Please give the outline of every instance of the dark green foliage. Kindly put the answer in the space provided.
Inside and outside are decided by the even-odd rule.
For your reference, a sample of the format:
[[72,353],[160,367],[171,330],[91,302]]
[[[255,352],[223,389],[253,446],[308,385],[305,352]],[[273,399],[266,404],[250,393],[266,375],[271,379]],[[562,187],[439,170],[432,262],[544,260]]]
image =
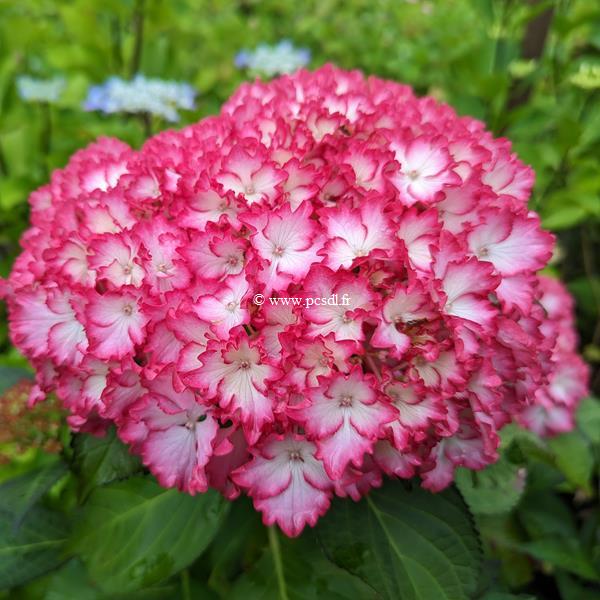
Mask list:
[[385,599],[425,600],[429,598],[456,600],[471,598],[475,590],[480,566],[480,553],[479,542],[467,509],[459,495],[453,491],[434,494],[415,487],[411,489],[399,482],[390,482],[383,489],[375,491],[357,504],[336,499],[332,509],[323,519],[318,529],[318,534],[328,556],[334,563],[360,577]]
[[64,553],[68,532],[68,521],[64,515],[41,504],[40,501],[52,485],[66,473],[66,466],[62,463],[56,463],[48,467],[34,470],[26,474],[3,483],[0,488],[0,589],[17,586],[57,568],[64,560]]
[[142,466],[139,457],[130,453],[128,447],[120,441],[115,432],[114,428],[111,428],[104,437],[97,437],[86,435],[76,435],[73,442],[75,467],[77,471],[81,485],[81,493],[85,498],[94,487],[109,483],[115,480],[125,478],[141,470]]
[[126,480],[95,489],[82,511],[82,517],[71,540],[71,549],[82,557],[93,579],[108,593],[133,591],[159,583],[187,566],[203,552],[216,534],[229,506],[217,492],[211,491],[196,497],[160,487],[153,479],[145,477],[132,477]]

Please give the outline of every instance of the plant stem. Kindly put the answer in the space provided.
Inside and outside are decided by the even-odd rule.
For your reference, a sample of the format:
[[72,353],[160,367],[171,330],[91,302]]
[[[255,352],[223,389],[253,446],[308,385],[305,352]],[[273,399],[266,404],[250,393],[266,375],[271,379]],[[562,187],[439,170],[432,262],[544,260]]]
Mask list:
[[110,22],[112,46],[112,52],[115,63],[115,70],[122,74],[123,64],[122,44],[121,29],[121,24],[119,18],[113,17]]
[[133,77],[139,70],[141,62],[143,46],[144,28],[144,8],[145,0],[136,0],[135,6],[132,19],[132,26],[134,33],[134,47],[130,65],[130,76]]
[[[581,231],[582,254],[584,270],[589,281],[593,297],[597,306],[600,306],[600,286],[597,285],[594,258],[594,247],[589,232],[588,227],[584,225]],[[592,344],[596,345],[600,345],[600,319],[596,324],[592,339]]]
[[149,112],[140,113],[140,117],[142,122],[145,137],[147,138],[151,137],[153,132],[152,129],[152,116]]
[[[550,6],[537,15],[527,23],[526,31],[521,43],[521,58],[524,60],[540,60],[543,55],[547,40],[554,16],[554,6]],[[527,102],[532,92],[532,84],[520,86],[513,82],[507,102],[507,110],[513,110]],[[528,3],[533,6],[540,4],[540,0],[528,0]]]
[[6,176],[6,178],[9,174],[8,164],[7,164],[5,156],[2,147],[1,142],[0,144],[0,175]]
[[183,600],[192,600],[190,585],[190,578],[188,569],[183,569],[181,572],[181,584],[182,596]]
[[278,584],[280,599],[283,600],[289,600],[283,569],[283,565],[281,555],[281,551],[277,531],[275,526],[270,526],[268,529],[268,535],[269,543],[274,563]]
[[46,169],[46,173],[49,173],[49,157],[52,146],[52,128],[51,109],[48,103],[41,103],[42,127],[40,137],[40,149]]

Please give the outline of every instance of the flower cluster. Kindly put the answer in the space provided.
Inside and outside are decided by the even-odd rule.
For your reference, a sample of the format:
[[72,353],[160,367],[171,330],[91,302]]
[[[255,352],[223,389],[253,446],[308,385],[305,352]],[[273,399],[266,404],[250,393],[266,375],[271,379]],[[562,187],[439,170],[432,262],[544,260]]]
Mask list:
[[196,92],[192,86],[186,83],[147,78],[139,74],[129,81],[116,77],[110,77],[104,84],[91,87],[84,103],[84,109],[88,111],[99,111],[109,114],[121,112],[136,114],[145,113],[163,118],[171,123],[179,120],[178,109],[191,110],[195,109],[195,100]]
[[65,80],[61,77],[56,77],[49,79],[38,79],[27,76],[19,76],[16,82],[19,95],[24,101],[29,102],[56,103],[60,98],[66,85]]
[[261,74],[270,77],[281,74],[291,73],[302,67],[306,66],[310,62],[311,52],[306,48],[297,48],[288,40],[282,40],[278,44],[274,45],[261,44],[251,51],[247,50],[243,50],[238,53],[235,58],[235,65],[239,68],[246,68],[252,72]]
[[[487,132],[483,124],[429,98],[416,98],[409,87],[328,66],[312,73],[304,71],[266,83],[244,84],[215,116],[177,132],[168,131],[153,137],[137,153],[115,139],[104,139],[75,154],[65,169],[54,172],[50,183],[30,195],[32,225],[22,239],[23,249],[3,290],[9,305],[11,339],[36,367],[38,383],[29,401],[33,404],[54,390],[67,410],[73,429],[101,433],[111,424],[161,483],[195,494],[213,486],[230,499],[246,492],[269,524],[277,523],[291,537],[326,513],[333,495],[358,499],[387,476],[420,477],[425,487],[436,492],[451,483],[457,465],[479,470],[497,459],[498,429],[516,418],[542,435],[570,429],[574,407],[585,391],[586,367],[575,353],[570,301],[559,283],[536,275],[551,257],[553,240],[527,206],[534,173],[512,153],[510,143]],[[347,297],[349,305],[251,303],[257,292],[267,297]]]

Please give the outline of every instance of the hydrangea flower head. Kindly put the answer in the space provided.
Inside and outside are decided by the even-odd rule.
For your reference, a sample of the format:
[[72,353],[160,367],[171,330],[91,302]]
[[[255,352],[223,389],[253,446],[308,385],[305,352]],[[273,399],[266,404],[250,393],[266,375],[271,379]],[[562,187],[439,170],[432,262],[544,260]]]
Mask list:
[[196,92],[192,86],[186,83],[149,78],[139,74],[129,81],[118,77],[110,77],[104,84],[90,87],[87,98],[84,103],[84,109],[90,111],[100,111],[107,114],[123,112],[135,114],[146,113],[163,118],[171,123],[179,120],[178,110],[193,110],[195,106],[195,100]]
[[49,79],[41,79],[28,76],[21,76],[17,78],[16,84],[19,95],[24,102],[39,102],[52,104],[58,101],[66,85],[65,80],[61,77],[56,77]]
[[326,513],[333,495],[357,499],[382,482],[384,476],[420,479],[434,493],[451,484],[457,466],[480,469],[496,461],[501,427],[515,420],[543,436],[570,429],[578,400],[586,393],[587,367],[577,355],[571,301],[561,284],[538,274],[552,255],[553,239],[527,205],[534,174],[512,151],[509,140],[493,138],[483,124],[429,98],[417,98],[407,86],[327,66],[313,72],[302,70],[269,83],[243,84],[218,115],[188,127],[155,135],[137,152],[115,139],[102,139],[74,155],[66,167],[53,173],[50,183],[31,194],[31,226],[22,239],[23,250],[2,289],[9,305],[11,340],[33,363],[37,376],[30,403],[54,391],[66,409],[72,429],[100,434],[112,425],[163,485],[196,494],[212,486],[229,498],[248,494],[268,525],[276,523],[292,537]]
[[291,73],[302,67],[306,66],[310,62],[311,54],[307,48],[297,48],[288,40],[282,40],[274,45],[262,44],[258,45],[254,50],[242,50],[236,56],[234,62],[236,67],[241,69],[245,68],[252,72],[264,75],[270,77],[277,75]]

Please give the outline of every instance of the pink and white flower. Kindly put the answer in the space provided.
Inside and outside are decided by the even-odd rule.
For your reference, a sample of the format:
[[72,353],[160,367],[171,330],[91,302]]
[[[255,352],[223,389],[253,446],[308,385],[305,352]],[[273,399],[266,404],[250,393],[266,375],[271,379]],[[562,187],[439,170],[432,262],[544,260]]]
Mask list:
[[222,342],[209,342],[207,350],[200,357],[201,365],[194,371],[186,375],[185,379],[188,384],[206,393],[208,398],[216,398],[219,404],[231,417],[238,418],[251,429],[260,429],[265,423],[273,420],[273,400],[267,396],[267,382],[278,377],[279,369],[268,362],[258,343],[251,343],[242,338],[238,341]]
[[305,276],[312,264],[322,261],[317,255],[322,246],[321,238],[316,235],[317,231],[314,222],[310,218],[310,209],[300,208],[294,212],[287,204],[275,212],[249,213],[241,217],[242,221],[255,229],[255,233],[251,234],[251,243],[257,254],[263,262],[262,270],[258,275],[258,279],[265,287],[265,293],[269,294],[273,288],[286,287],[286,283],[292,280],[300,280]]
[[280,184],[286,179],[286,174],[273,163],[265,159],[265,153],[258,147],[254,153],[249,149],[245,149],[241,146],[235,146],[224,160],[221,173],[217,176],[217,180],[225,189],[242,196],[248,205],[258,202],[269,202],[274,198],[280,188]]
[[149,318],[141,311],[139,294],[127,287],[123,287],[117,292],[109,292],[103,295],[95,294],[91,297],[85,311],[87,332],[90,342],[90,353],[99,359],[120,359],[132,353],[135,347],[143,342],[145,337],[145,327]]
[[[309,323],[308,330],[309,337],[325,336],[332,332],[336,340],[351,340],[358,341],[364,339],[363,325],[367,312],[371,308],[372,294],[364,284],[347,274],[337,274],[329,269],[322,267],[318,267],[311,270],[304,283],[304,292],[307,298],[311,298],[314,302],[304,308],[304,316]],[[319,299],[318,305],[315,299]]]
[[237,275],[241,273],[246,262],[245,255],[247,244],[246,240],[234,236],[230,233],[224,233],[207,229],[208,231],[194,235],[191,242],[179,249],[179,252],[186,260],[191,272],[199,274],[205,279],[215,279],[220,280],[229,275]]
[[431,298],[418,281],[405,288],[398,285],[395,290],[385,301],[382,308],[380,321],[371,339],[371,344],[376,347],[389,349],[390,354],[396,358],[400,358],[411,345],[411,337],[402,329],[407,329],[435,317],[435,312],[431,307]]
[[538,217],[531,215],[516,214],[507,210],[491,210],[482,213],[483,223],[477,226],[468,235],[469,246],[474,255],[481,260],[491,262],[499,273],[506,276],[535,271],[543,267],[551,257],[553,244],[553,236],[540,228]]
[[289,435],[285,437],[272,435],[266,439],[251,462],[238,469],[233,476],[237,484],[247,489],[248,494],[253,497],[256,508],[263,512],[265,526],[277,523],[288,536],[294,537],[300,534],[306,525],[314,526],[318,518],[324,514],[329,507],[332,487],[332,483],[324,469],[323,464],[315,455],[315,445],[299,436]]
[[454,164],[448,149],[448,143],[446,139],[439,136],[433,138],[424,135],[412,138],[406,136],[391,142],[390,147],[400,165],[400,171],[389,179],[399,191],[401,202],[409,207],[418,202],[431,202],[438,197],[446,187],[460,185],[462,179],[453,169]]
[[178,393],[173,386],[173,373],[166,369],[163,373],[147,384],[148,392],[130,410],[131,418],[144,424],[147,432],[142,447],[141,453],[144,463],[152,469],[161,484],[167,487],[176,487],[192,494],[206,491],[208,487],[206,475],[204,468],[213,453],[213,445],[219,426],[210,409],[202,405],[194,393],[188,389]]
[[384,255],[392,248],[393,244],[389,228],[389,221],[384,214],[385,203],[372,200],[362,205],[360,209],[336,208],[325,209],[321,214],[329,240],[321,253],[325,258],[325,263],[329,268],[336,270],[341,267],[349,268],[355,260],[365,257]]
[[116,287],[130,285],[138,288],[142,283],[145,273],[139,257],[140,242],[134,239],[127,233],[108,234],[95,238],[90,245],[91,255],[88,260],[89,266],[96,271],[96,279],[106,279]]
[[369,453],[378,437],[382,426],[395,418],[396,413],[390,405],[379,400],[367,376],[362,375],[354,369],[348,376],[339,375],[327,380],[317,389],[308,392],[309,405],[298,410],[297,417],[303,424],[309,436],[316,440],[318,451],[316,456],[322,459],[327,472],[333,480],[340,478],[349,463],[360,467],[365,453]]
[[223,282],[224,286],[216,290],[214,294],[201,296],[194,307],[196,315],[211,325],[211,329],[222,339],[227,339],[229,333],[232,329],[248,320],[248,310],[245,306],[245,297],[248,293],[249,287],[244,275],[240,275],[229,277]]

